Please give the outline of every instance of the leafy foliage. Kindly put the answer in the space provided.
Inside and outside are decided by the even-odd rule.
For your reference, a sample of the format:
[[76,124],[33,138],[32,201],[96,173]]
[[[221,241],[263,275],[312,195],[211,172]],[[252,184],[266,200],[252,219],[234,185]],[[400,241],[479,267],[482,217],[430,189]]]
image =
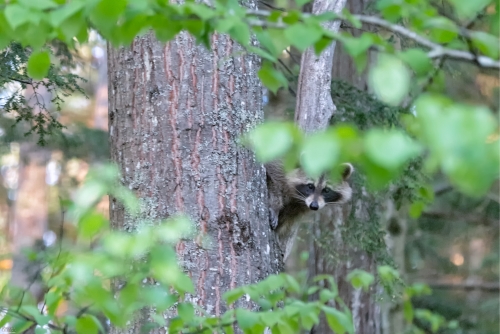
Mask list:
[[[104,166],[97,172],[91,172],[84,185],[78,190],[74,201],[62,203],[69,218],[79,229],[76,243],[61,240],[56,244],[36,250],[26,250],[26,255],[32,262],[42,264],[38,279],[45,289],[41,303],[37,302],[29,292],[8,284],[0,291],[0,327],[8,324],[12,330],[21,331],[31,328],[39,332],[57,332],[95,333],[104,331],[107,318],[114,326],[123,327],[132,319],[137,311],[145,307],[151,308],[151,316],[146,328],[168,327],[170,333],[210,333],[219,332],[232,333],[237,325],[244,333],[261,333],[267,327],[274,333],[294,333],[310,329],[319,322],[320,316],[324,315],[332,329],[337,333],[354,333],[351,312],[339,297],[336,283],[330,275],[321,275],[308,280],[306,271],[295,277],[287,274],[272,275],[258,283],[239,287],[225,293],[223,297],[229,307],[227,312],[218,317],[207,315],[189,298],[194,292],[193,283],[178,264],[174,246],[179,240],[192,237],[194,233],[190,221],[182,216],[173,217],[161,224],[153,226],[146,224],[142,225],[134,232],[110,231],[108,222],[102,215],[94,211],[94,207],[101,197],[108,192],[120,198],[132,215],[136,211],[137,201],[130,191],[117,183],[116,169],[111,166]],[[356,269],[347,278],[355,288],[368,288],[374,281],[373,275]],[[240,297],[253,301],[254,309],[231,307]],[[177,315],[166,322],[161,313],[176,309]],[[310,298],[318,292],[319,299]],[[389,267],[384,272],[392,272]]]
[[[33,133],[38,135],[38,144],[47,145],[46,136],[60,132],[63,127],[56,117],[61,110],[64,98],[76,92],[85,94],[78,84],[83,79],[63,69],[68,67],[72,59],[71,55],[65,46],[61,44],[54,44],[53,48],[35,54],[27,48],[17,42],[13,42],[0,53],[0,87],[3,91],[0,97],[1,107],[5,113],[9,113],[11,118],[15,119],[17,125],[21,121],[23,126],[29,124],[24,135],[29,135]],[[60,65],[51,64],[50,55],[58,58]],[[33,75],[38,79],[47,78],[40,81],[33,80]],[[46,96],[50,96],[50,100],[45,100]],[[51,104],[55,107],[53,112]]]
[[[433,1],[377,0],[376,7],[381,17],[326,14],[314,15],[286,9],[266,11],[245,9],[235,0],[215,1],[212,6],[188,1],[181,4],[171,4],[165,1],[109,0],[16,0],[0,3],[0,56],[4,61],[0,74],[0,88],[11,82],[18,82],[21,89],[32,86],[36,108],[47,111],[36,90],[43,86],[52,92],[56,106],[60,108],[61,96],[77,91],[76,76],[60,74],[59,67],[49,62],[61,50],[56,43],[65,42],[70,48],[87,40],[89,28],[95,29],[115,46],[131,44],[132,39],[152,29],[160,41],[169,41],[182,31],[187,31],[208,48],[213,32],[226,33],[248,50],[265,59],[258,76],[272,92],[288,85],[284,75],[272,66],[283,50],[291,45],[302,51],[311,46],[318,54],[333,41],[340,41],[361,71],[366,67],[368,49],[381,51],[377,65],[370,70],[370,87],[380,101],[397,107],[409,101],[411,82],[416,81],[437,91],[432,71],[434,59],[452,58],[476,63],[479,67],[498,68],[498,31],[499,5],[489,1],[448,1],[453,9],[451,15],[442,15]],[[209,333],[219,329],[232,333],[234,323],[248,333],[261,332],[266,327],[285,333],[311,328],[323,314],[335,332],[353,332],[351,314],[345,307],[335,308],[333,301],[340,305],[334,282],[328,277],[317,278],[328,283],[303,286],[288,275],[272,276],[258,284],[240,288],[227,294],[227,302],[231,303],[245,294],[262,309],[258,312],[240,309],[231,310],[219,318],[199,316],[202,312],[185,297],[193,291],[192,283],[178,266],[171,244],[188,231],[186,219],[176,218],[157,228],[143,226],[134,234],[106,231],[107,221],[90,209],[100,196],[110,190],[133,208],[134,201],[126,189],[115,188],[111,172],[105,172],[102,180],[89,181],[68,209],[72,219],[78,226],[81,240],[97,240],[91,251],[79,242],[72,248],[54,248],[31,254],[33,258],[49,263],[42,276],[49,290],[44,297],[45,310],[40,311],[24,292],[9,288],[2,291],[7,312],[0,324],[13,321],[15,331],[22,331],[37,324],[56,330],[73,328],[78,332],[99,330],[102,324],[94,314],[104,313],[114,325],[122,326],[134,312],[145,306],[154,306],[151,327],[168,325],[170,332],[193,331]],[[311,176],[331,170],[341,161],[348,160],[357,163],[366,174],[372,189],[380,189],[392,182],[401,198],[413,197],[417,188],[420,197],[431,199],[433,195],[419,183],[421,162],[429,172],[442,171],[456,187],[466,194],[481,196],[498,176],[498,124],[488,109],[461,105],[435,94],[421,96],[415,95],[413,113],[373,102],[376,112],[385,112],[384,124],[372,122],[379,114],[366,111],[355,113],[356,122],[343,115],[351,124],[339,124],[313,136],[305,136],[291,124],[264,125],[248,135],[247,140],[262,161],[283,157],[288,168],[299,162]],[[4,110],[15,113],[16,120],[32,122],[29,131],[38,133],[43,145],[46,135],[61,128],[54,114],[47,112],[33,113],[28,100],[18,91],[5,99]],[[327,31],[322,23],[339,18],[357,28],[369,24],[387,29],[388,34],[367,32],[358,37]],[[405,309],[408,323],[417,318],[428,323],[431,331],[437,331],[445,324],[442,319],[425,310],[412,310],[406,302]],[[379,230],[367,235],[359,228],[354,237],[360,240],[369,238],[364,248],[372,252],[380,248]],[[356,288],[365,288],[371,284],[371,275],[357,271],[348,277]],[[379,277],[387,286],[399,278],[397,272],[388,267],[379,267]],[[57,306],[69,298],[78,311],[75,315],[56,315]],[[177,308],[178,316],[165,325],[160,313],[171,307]],[[305,302],[305,296],[319,291],[320,301]],[[422,210],[423,204],[416,202],[410,213],[417,217]],[[350,101],[348,112],[360,107],[364,99]],[[400,38],[405,47],[401,50],[395,46],[394,38]],[[469,30],[475,23],[484,25],[484,31]],[[407,115],[400,123],[400,115],[403,111]],[[340,96],[333,99],[339,107]],[[260,43],[257,48],[252,36]]]

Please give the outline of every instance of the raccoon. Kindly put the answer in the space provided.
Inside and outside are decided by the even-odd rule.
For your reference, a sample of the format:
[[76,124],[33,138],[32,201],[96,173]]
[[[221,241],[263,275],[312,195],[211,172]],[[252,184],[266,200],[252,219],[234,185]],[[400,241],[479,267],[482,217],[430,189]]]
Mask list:
[[341,177],[338,182],[332,183],[325,174],[316,179],[309,178],[302,169],[296,169],[286,174],[281,161],[274,161],[269,163],[265,164],[269,199],[269,207],[270,225],[272,229],[276,230],[280,244],[284,252],[285,261],[291,249],[295,235],[298,229],[298,219],[307,212],[319,210],[327,205],[336,204],[343,204],[351,199],[352,189],[347,181],[354,171],[353,166],[349,163],[345,163],[341,165]]

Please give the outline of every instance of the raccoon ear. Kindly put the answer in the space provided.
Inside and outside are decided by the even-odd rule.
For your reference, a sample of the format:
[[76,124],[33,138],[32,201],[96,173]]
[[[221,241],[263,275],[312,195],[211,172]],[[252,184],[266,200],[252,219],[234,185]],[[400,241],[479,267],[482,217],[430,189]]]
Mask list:
[[343,163],[342,165],[341,163],[342,171],[342,176],[343,180],[347,180],[352,174],[354,171],[354,167],[349,163]]

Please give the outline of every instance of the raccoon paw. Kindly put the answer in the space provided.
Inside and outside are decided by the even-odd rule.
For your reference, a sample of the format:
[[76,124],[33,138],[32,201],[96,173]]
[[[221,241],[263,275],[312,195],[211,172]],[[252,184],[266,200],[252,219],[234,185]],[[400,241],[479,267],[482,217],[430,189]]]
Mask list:
[[269,215],[270,225],[273,230],[277,228],[278,224],[278,216],[273,209],[270,208],[269,211]]

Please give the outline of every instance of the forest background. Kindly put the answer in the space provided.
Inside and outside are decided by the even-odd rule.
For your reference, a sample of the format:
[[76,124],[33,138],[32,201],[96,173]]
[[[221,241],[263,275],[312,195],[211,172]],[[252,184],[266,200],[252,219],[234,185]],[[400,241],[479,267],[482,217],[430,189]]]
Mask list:
[[[324,2],[332,8],[321,13],[322,2],[248,2],[246,10],[234,1],[216,2],[214,8],[191,2],[179,5],[162,2],[69,1],[3,1],[0,19],[0,58],[2,167],[0,264],[2,292],[0,327],[7,326],[18,332],[129,332],[169,330],[186,333],[240,330],[260,334],[268,326],[274,334],[304,330],[366,333],[366,328],[376,328],[377,333],[429,332],[450,333],[497,333],[499,325],[498,316],[498,214],[499,7],[494,2],[428,1],[351,1]],[[198,277],[193,269],[178,268],[176,256],[186,257],[180,247],[189,221],[174,215],[152,215],[151,202],[144,203],[144,189],[123,178],[116,184],[116,170],[108,165],[111,156],[125,176],[126,161],[118,159],[119,145],[110,138],[109,123],[118,120],[120,92],[136,93],[119,74],[129,70],[124,64],[135,56],[105,45],[132,45],[147,69],[156,38],[163,42],[176,38],[177,55],[203,54],[205,45],[217,50],[214,65],[222,75],[241,58],[257,68],[235,75],[237,87],[252,90],[255,115],[246,110],[240,117],[249,122],[229,135],[234,144],[261,120],[263,110],[269,122],[255,128],[246,140],[261,161],[282,157],[294,164],[301,150],[309,153],[302,162],[309,173],[332,168],[340,161],[352,161],[356,167],[353,203],[332,213],[342,216],[341,222],[331,220],[332,211],[305,219],[283,275],[231,281],[231,293],[221,284],[228,305],[212,311],[196,286],[185,283]],[[108,231],[109,194],[128,208],[130,213],[112,213],[111,226],[123,229],[172,217],[161,232],[117,234]],[[314,51],[332,54],[322,69],[331,85],[308,85],[307,59]],[[247,246],[256,240],[242,229],[235,246],[263,253],[265,247]],[[336,108],[309,103],[308,97],[324,94],[325,86]],[[324,125],[308,125],[302,116],[309,107],[317,109],[317,117]],[[228,34],[242,46],[227,51],[229,43],[210,34],[215,30]],[[281,271],[284,264],[272,265],[274,250],[263,263],[272,274]],[[259,230],[271,235],[265,214],[258,214]],[[238,81],[239,76],[260,78],[265,88],[252,81]],[[333,126],[314,136],[303,136],[309,130],[324,130],[330,121]],[[149,90],[149,101],[161,98],[161,91]],[[115,107],[108,114],[108,88]],[[199,229],[198,213],[187,212]],[[158,288],[142,280],[148,278],[160,283]],[[202,249],[211,249],[202,241],[194,242]],[[130,261],[144,263],[125,270]],[[228,111],[219,105],[210,112]],[[239,116],[237,106],[228,115]],[[219,227],[219,233],[235,233]],[[228,224],[217,217],[215,224]],[[336,40],[335,52],[328,47]],[[175,182],[168,178],[154,182]],[[35,251],[21,251],[27,245]],[[155,34],[145,34],[151,27]]]

